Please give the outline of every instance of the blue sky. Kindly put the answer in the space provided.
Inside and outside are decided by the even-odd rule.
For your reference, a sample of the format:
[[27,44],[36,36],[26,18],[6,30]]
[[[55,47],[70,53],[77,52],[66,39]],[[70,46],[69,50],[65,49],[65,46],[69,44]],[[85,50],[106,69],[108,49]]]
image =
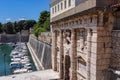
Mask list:
[[24,19],[28,20],[31,19],[38,20],[39,16],[41,11],[45,10],[49,10],[47,11],[51,10],[49,8],[49,4],[51,0],[0,0],[0,22],[5,23],[9,21],[13,22],[14,21],[18,21]]

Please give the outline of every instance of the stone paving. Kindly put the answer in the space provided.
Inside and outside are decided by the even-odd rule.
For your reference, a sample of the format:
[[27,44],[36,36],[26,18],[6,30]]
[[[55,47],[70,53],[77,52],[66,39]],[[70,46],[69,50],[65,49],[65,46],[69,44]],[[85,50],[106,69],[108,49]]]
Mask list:
[[39,71],[34,72],[30,73],[26,73],[13,75],[0,77],[0,80],[54,80],[59,79],[59,74],[56,72],[50,69],[49,70]]

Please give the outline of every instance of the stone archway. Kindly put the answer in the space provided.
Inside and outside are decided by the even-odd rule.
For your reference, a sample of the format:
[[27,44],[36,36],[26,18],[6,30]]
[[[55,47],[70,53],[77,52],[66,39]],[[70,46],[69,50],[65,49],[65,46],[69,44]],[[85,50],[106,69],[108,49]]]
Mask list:
[[71,64],[70,57],[69,55],[65,55],[65,80],[70,80],[70,73],[69,69],[70,71],[70,64],[71,66],[70,62]]

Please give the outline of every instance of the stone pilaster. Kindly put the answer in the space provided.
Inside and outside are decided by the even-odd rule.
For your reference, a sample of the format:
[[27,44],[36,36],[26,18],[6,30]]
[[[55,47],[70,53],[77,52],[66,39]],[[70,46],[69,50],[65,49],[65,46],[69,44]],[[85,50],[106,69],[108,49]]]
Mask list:
[[109,13],[104,14],[104,16],[103,20],[107,22],[104,22],[104,25],[100,27],[97,27],[97,60],[96,64],[97,62],[96,66],[96,70],[97,68],[96,73],[96,80],[102,80],[100,79],[105,80],[110,80],[110,76],[109,67],[111,64],[110,60],[111,58],[112,51],[111,44],[111,32],[113,25],[114,21],[113,23],[113,18],[115,18],[111,15],[113,14],[109,12]]
[[60,34],[60,71],[59,69],[60,73],[60,78],[63,79],[64,73],[64,67],[63,64],[64,66],[63,62],[64,58],[64,54],[63,47],[64,49],[63,44],[63,31],[61,29]]
[[104,14],[101,10],[98,14],[98,20],[97,21],[98,27],[103,27],[103,22]]
[[92,80],[90,79],[91,69],[90,71],[91,65],[91,43],[92,31],[89,29],[87,32],[87,50],[88,48],[87,57],[87,80]]
[[76,41],[76,34],[75,29],[72,29],[71,32],[72,32],[71,35],[71,54],[70,52],[71,60],[71,72],[70,79],[73,80],[77,80],[77,70],[76,72],[77,68],[77,60],[76,59],[77,53],[76,44],[77,46]]
[[57,71],[57,35],[56,31],[53,31],[52,34],[52,69],[55,71]]

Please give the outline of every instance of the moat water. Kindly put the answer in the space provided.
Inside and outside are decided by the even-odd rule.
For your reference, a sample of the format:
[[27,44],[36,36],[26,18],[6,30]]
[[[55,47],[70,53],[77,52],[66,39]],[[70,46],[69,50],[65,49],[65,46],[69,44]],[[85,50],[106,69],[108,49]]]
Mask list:
[[[0,76],[5,76],[5,72],[7,76],[8,75],[12,75],[12,73],[9,65],[11,61],[10,56],[10,54],[13,49],[13,47],[6,44],[2,44],[2,46],[0,43]],[[29,51],[28,52],[28,56],[30,57],[32,65],[32,70],[35,71],[36,69],[33,62]],[[3,54],[6,54],[5,58],[5,62],[4,59],[4,58]]]

